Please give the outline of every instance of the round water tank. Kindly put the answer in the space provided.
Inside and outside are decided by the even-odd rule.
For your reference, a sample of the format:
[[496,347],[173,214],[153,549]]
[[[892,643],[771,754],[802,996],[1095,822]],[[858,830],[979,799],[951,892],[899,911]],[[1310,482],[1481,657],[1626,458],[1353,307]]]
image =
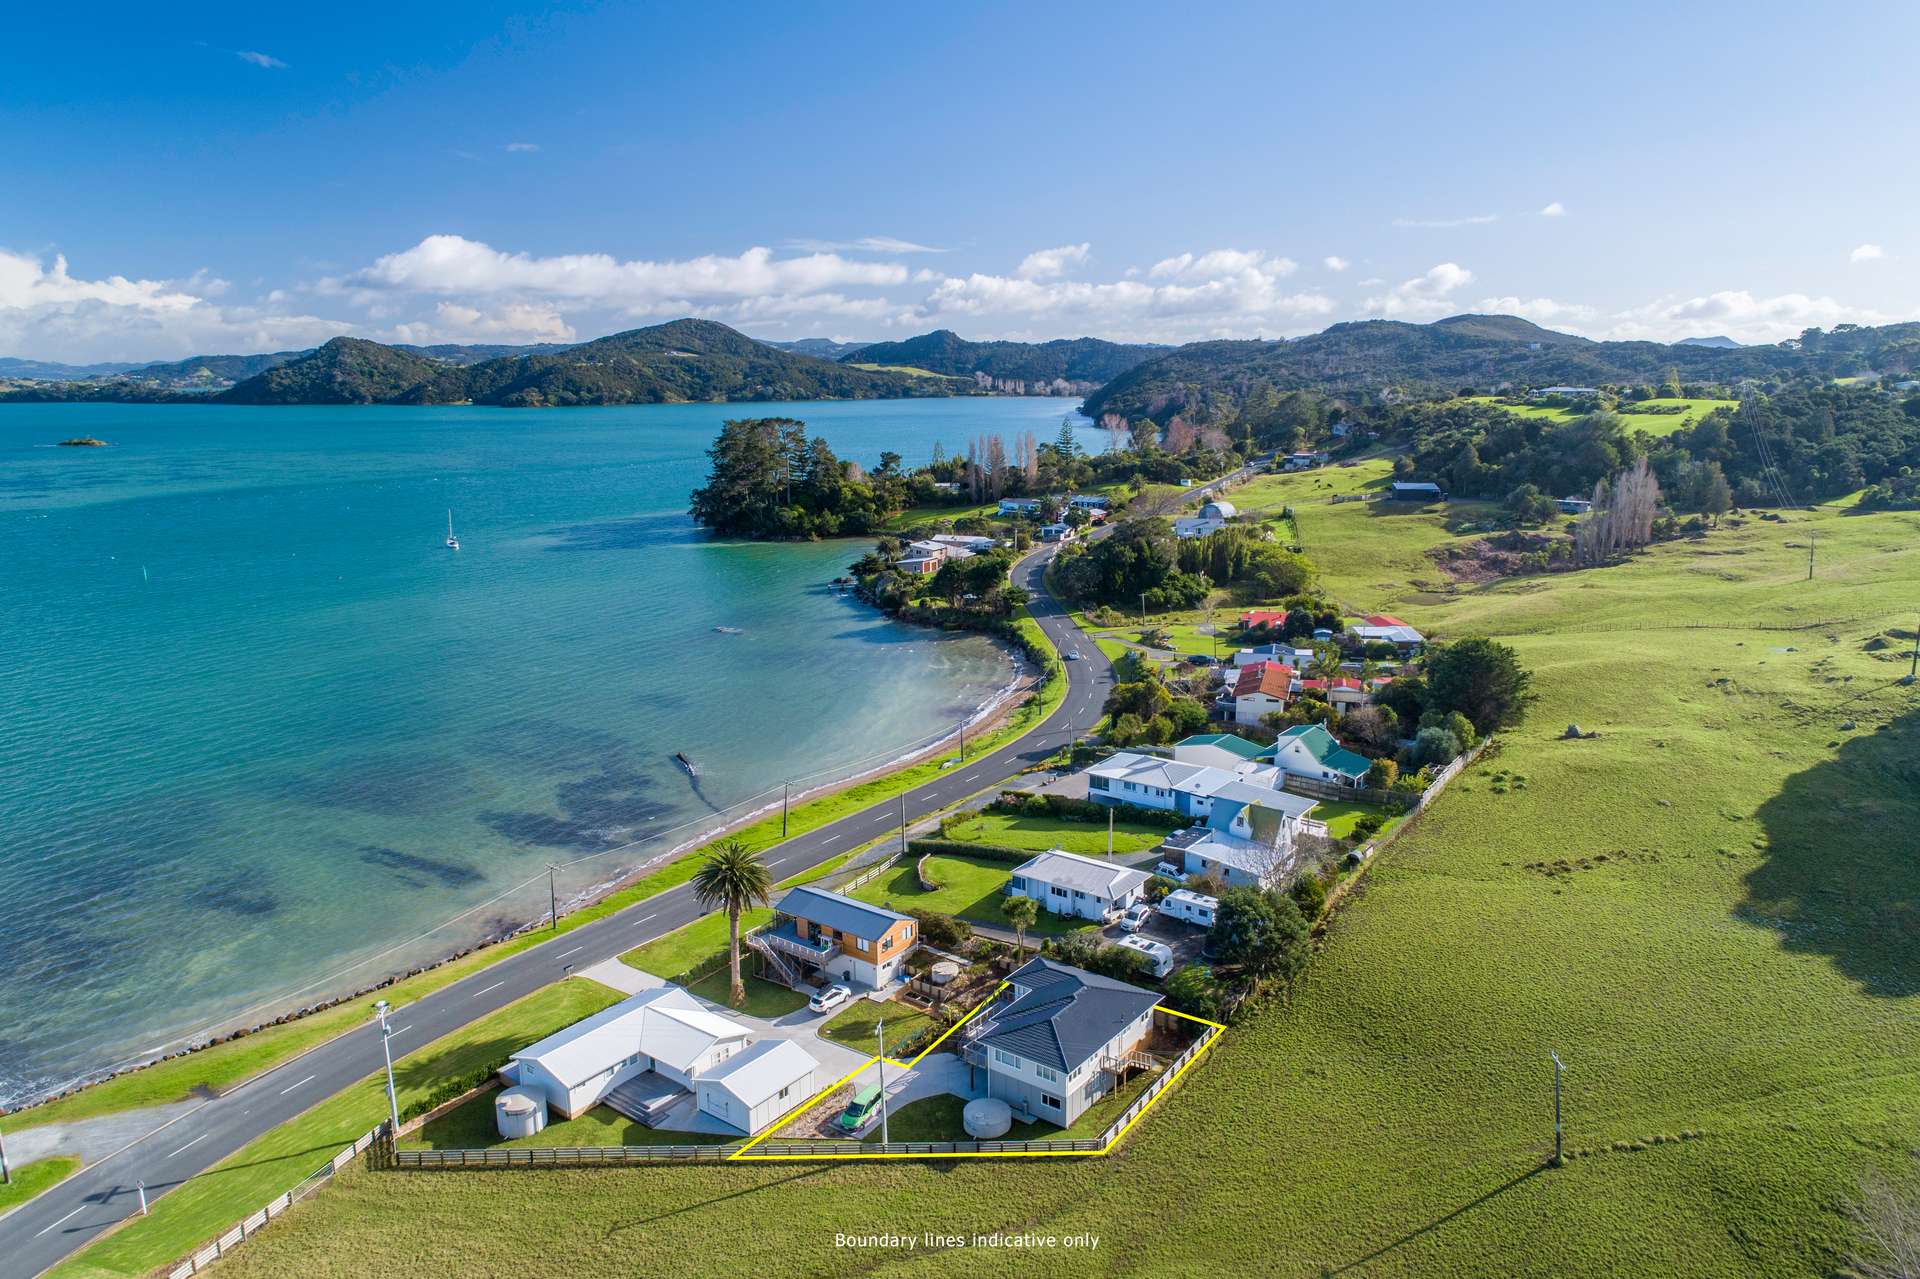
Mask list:
[[994,1098],[979,1098],[968,1102],[963,1109],[963,1126],[968,1135],[979,1140],[990,1140],[1002,1137],[1010,1130],[1012,1115],[1010,1107],[1005,1101]]
[[530,1137],[543,1130],[547,1122],[547,1109],[545,1097],[537,1089],[521,1086],[503,1090],[495,1099],[496,1126],[500,1136],[506,1139]]
[[961,969],[959,964],[948,960],[942,960],[935,963],[929,971],[929,979],[937,986],[943,986],[956,979],[960,975]]

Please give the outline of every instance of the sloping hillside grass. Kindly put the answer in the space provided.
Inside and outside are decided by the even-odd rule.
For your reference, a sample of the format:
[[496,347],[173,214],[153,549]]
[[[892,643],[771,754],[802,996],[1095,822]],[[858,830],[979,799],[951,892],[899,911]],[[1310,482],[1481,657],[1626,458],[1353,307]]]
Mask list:
[[[1642,401],[1622,403],[1619,411],[1629,431],[1643,431],[1658,438],[1689,428],[1715,409],[1737,407],[1738,401],[1706,398],[1655,397]],[[1519,417],[1540,419],[1557,423],[1571,420],[1582,415],[1584,410],[1559,407],[1504,404],[1497,396],[1464,397],[1470,402],[1491,404]],[[1634,412],[1635,409],[1678,409],[1678,412]]]
[[[1536,710],[1381,858],[1349,901],[1295,997],[1245,1018],[1110,1161],[609,1170],[459,1177],[353,1174],[223,1265],[232,1276],[349,1275],[405,1264],[475,1273],[899,1274],[1525,1276],[1821,1276],[1839,1271],[1850,1235],[1844,1209],[1864,1168],[1901,1164],[1920,1124],[1920,691],[1898,685],[1905,641],[1870,647],[1920,599],[1920,516],[1822,513],[1716,531],[1703,543],[1662,546],[1625,567],[1490,585],[1427,603],[1401,585],[1407,620],[1443,633],[1505,636],[1537,671]],[[835,1230],[1095,1232],[1098,1247],[1036,1251],[836,1248]],[[1566,1062],[1567,1167],[1543,1170],[1552,1139],[1552,1050]],[[1342,508],[1300,507],[1308,545],[1327,541]],[[1805,582],[1805,522],[1819,520],[1820,577]],[[1381,576],[1363,566],[1334,569],[1341,595]],[[1601,736],[1562,741],[1570,721]],[[1417,531],[1395,554],[1419,555]]]

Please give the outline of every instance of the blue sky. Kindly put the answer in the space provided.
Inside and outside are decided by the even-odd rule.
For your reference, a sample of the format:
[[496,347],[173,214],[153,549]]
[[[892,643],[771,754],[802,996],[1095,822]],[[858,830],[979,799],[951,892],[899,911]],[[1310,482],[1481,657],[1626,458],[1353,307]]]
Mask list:
[[1911,72],[1920,8],[1869,1],[1836,15],[1801,3],[1432,6],[1119,5],[560,6],[536,11],[474,2],[367,6],[49,6],[10,18],[0,69],[0,353],[82,361],[305,346],[339,332],[413,342],[569,340],[695,313],[765,336],[900,337],[944,326],[974,337],[1096,336],[1161,341],[1302,334],[1344,319],[1502,309],[1593,336],[1781,338],[1811,324],[1920,318],[1920,79]]

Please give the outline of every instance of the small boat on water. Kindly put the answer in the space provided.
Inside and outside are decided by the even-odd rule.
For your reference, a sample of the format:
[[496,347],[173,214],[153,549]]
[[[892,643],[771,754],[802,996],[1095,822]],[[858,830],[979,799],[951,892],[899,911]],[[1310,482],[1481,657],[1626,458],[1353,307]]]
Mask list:
[[715,632],[728,635],[737,635],[744,634],[744,630],[741,627],[720,625],[713,628]]
[[460,543],[454,532],[450,508],[447,513],[448,521],[448,530],[445,544],[447,548],[456,551],[460,550]]
[[698,778],[699,774],[696,764],[683,752],[674,752],[673,759],[692,777]]

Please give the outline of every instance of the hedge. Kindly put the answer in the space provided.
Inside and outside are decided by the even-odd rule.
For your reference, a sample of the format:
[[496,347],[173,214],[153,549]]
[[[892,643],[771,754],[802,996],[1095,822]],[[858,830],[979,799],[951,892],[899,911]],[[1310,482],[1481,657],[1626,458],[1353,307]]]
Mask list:
[[1007,815],[1051,817],[1066,820],[1105,824],[1110,813],[1118,820],[1173,830],[1182,829],[1196,821],[1192,816],[1166,810],[1146,808],[1129,804],[1106,804],[1058,795],[1038,795],[1020,791],[1006,790],[985,807],[988,812]]
[[1037,854],[1031,850],[1003,846],[933,838],[920,838],[909,841],[909,852],[920,855],[941,854],[1020,864],[1033,859]]

